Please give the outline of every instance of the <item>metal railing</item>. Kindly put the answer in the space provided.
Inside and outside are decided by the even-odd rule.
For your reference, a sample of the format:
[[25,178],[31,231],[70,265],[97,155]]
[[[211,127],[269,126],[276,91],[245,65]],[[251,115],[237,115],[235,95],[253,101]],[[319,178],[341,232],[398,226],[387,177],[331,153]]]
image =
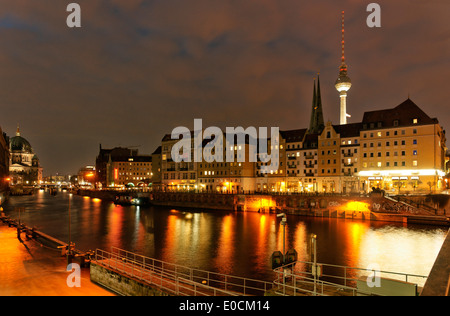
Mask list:
[[343,295],[354,296],[359,294],[364,295],[377,295],[370,292],[364,291],[357,288],[357,282],[360,277],[386,277],[406,282],[411,282],[424,285],[427,276],[413,274],[393,272],[351,267],[328,264],[319,264],[321,273],[319,278],[312,273],[314,262],[298,261],[273,269],[277,276],[274,283],[277,288],[276,292],[282,295]]
[[111,251],[109,252],[100,249],[96,249],[95,260],[98,264],[116,271],[146,283],[153,285],[170,294],[182,296],[225,296],[248,295],[264,295],[264,293],[273,287],[273,283],[259,280],[240,277],[217,273],[188,267],[166,262],[134,253],[111,246]]

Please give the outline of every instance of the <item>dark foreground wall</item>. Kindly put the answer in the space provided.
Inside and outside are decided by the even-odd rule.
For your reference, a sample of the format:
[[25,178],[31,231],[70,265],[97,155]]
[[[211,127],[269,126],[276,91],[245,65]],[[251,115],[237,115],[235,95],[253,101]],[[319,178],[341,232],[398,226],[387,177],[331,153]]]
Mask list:
[[96,262],[91,262],[90,267],[90,275],[91,281],[117,293],[124,296],[166,296],[169,295],[159,290],[132,278],[121,274],[112,270],[107,269],[104,267],[95,263]]
[[421,296],[450,296],[450,232],[448,232],[445,240],[429,275],[422,291]]

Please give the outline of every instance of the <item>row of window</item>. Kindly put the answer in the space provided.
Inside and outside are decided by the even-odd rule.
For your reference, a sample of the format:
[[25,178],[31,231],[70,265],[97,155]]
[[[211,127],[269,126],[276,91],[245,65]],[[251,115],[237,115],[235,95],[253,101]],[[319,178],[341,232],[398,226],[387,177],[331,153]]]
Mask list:
[[[363,133],[363,138],[367,138],[368,136],[372,138],[375,136],[375,133]],[[380,131],[376,133],[376,137],[381,137],[383,136],[383,132]],[[384,131],[386,137],[392,136],[391,135],[391,131]],[[398,130],[394,130],[393,132],[392,130],[393,136],[397,136],[398,134]],[[401,130],[401,135],[406,135],[406,130]],[[412,130],[413,134],[417,134],[417,129],[414,129]]]
[[[371,168],[376,166],[376,167],[380,168],[383,167],[383,163],[381,162],[377,162],[376,164],[373,162],[368,162],[370,163],[364,162],[363,163],[363,168],[367,168],[367,167]],[[385,163],[385,167],[396,167],[400,166],[404,167],[406,166],[406,162],[405,161],[401,161],[400,164],[396,161],[395,160],[391,166],[391,162],[387,162]],[[413,160],[412,162],[412,166],[415,167],[419,166],[418,165],[418,161],[417,160]]]
[[[374,153],[372,152],[370,153],[363,153],[363,158],[365,158],[370,157],[370,158],[374,157]],[[413,157],[414,156],[418,155],[418,150],[413,150],[412,153]],[[406,156],[406,151],[401,151],[401,156]],[[377,157],[382,157],[382,152],[378,152],[377,155]],[[390,152],[385,152],[385,156],[388,157],[390,157]],[[398,156],[398,152],[396,151],[394,151],[393,154],[393,156]]]
[[144,163],[140,162],[118,162],[118,165],[121,166],[151,166],[151,163],[149,162],[145,163],[144,161]]
[[[363,148],[367,148],[367,144],[369,144],[369,147],[374,147],[374,143],[372,142],[368,143],[363,143]],[[398,146],[399,144],[400,143],[396,140],[394,141],[392,141],[393,146]],[[416,145],[418,144],[417,139],[413,139],[412,141],[412,145]],[[388,147],[392,144],[391,143],[390,141],[386,141],[385,144],[386,147]],[[401,145],[406,145],[406,141],[404,140],[402,140],[401,143]],[[379,148],[380,147],[382,146],[382,142],[378,142],[377,144]]]
[[[364,122],[363,127],[364,130],[370,128],[370,129],[379,128],[383,127],[383,122],[380,121],[378,122],[365,123]],[[414,118],[409,122],[413,124],[418,124],[419,120],[418,118]],[[392,120],[393,126],[399,126],[399,120]]]

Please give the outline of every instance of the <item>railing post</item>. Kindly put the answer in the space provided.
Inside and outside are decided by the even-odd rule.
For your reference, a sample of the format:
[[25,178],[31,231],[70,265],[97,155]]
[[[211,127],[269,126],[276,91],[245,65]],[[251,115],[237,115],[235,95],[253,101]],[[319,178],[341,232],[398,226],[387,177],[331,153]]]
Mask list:
[[346,268],[348,267],[344,266],[344,286],[347,286],[347,281],[346,283],[347,279],[347,273]]

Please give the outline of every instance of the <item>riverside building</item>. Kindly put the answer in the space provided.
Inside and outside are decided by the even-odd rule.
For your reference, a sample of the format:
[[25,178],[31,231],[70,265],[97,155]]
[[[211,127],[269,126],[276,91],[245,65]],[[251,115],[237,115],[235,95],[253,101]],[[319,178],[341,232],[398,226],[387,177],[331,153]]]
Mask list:
[[[261,168],[269,165],[260,161],[250,162],[247,155],[246,162],[206,162],[203,158],[202,162],[176,163],[171,158],[171,148],[179,139],[172,139],[170,134],[164,136],[161,146],[161,176],[162,188],[166,190],[192,190],[204,192],[237,193],[252,191],[264,193],[304,193],[308,192],[329,193],[366,193],[376,189],[383,190],[390,193],[437,192],[445,189],[446,143],[445,131],[436,118],[431,118],[409,98],[400,104],[391,108],[365,112],[361,122],[348,123],[348,112],[347,93],[352,85],[344,52],[344,12],[342,12],[341,62],[335,87],[339,93],[339,125],[333,125],[331,121],[324,123],[319,76],[314,82],[312,108],[309,127],[292,130],[280,130],[275,149],[270,139],[266,140],[269,148],[278,150],[279,166],[268,172],[261,172]],[[239,150],[248,151],[248,142],[241,148],[233,148],[239,156]],[[193,158],[193,143],[190,154]]]

